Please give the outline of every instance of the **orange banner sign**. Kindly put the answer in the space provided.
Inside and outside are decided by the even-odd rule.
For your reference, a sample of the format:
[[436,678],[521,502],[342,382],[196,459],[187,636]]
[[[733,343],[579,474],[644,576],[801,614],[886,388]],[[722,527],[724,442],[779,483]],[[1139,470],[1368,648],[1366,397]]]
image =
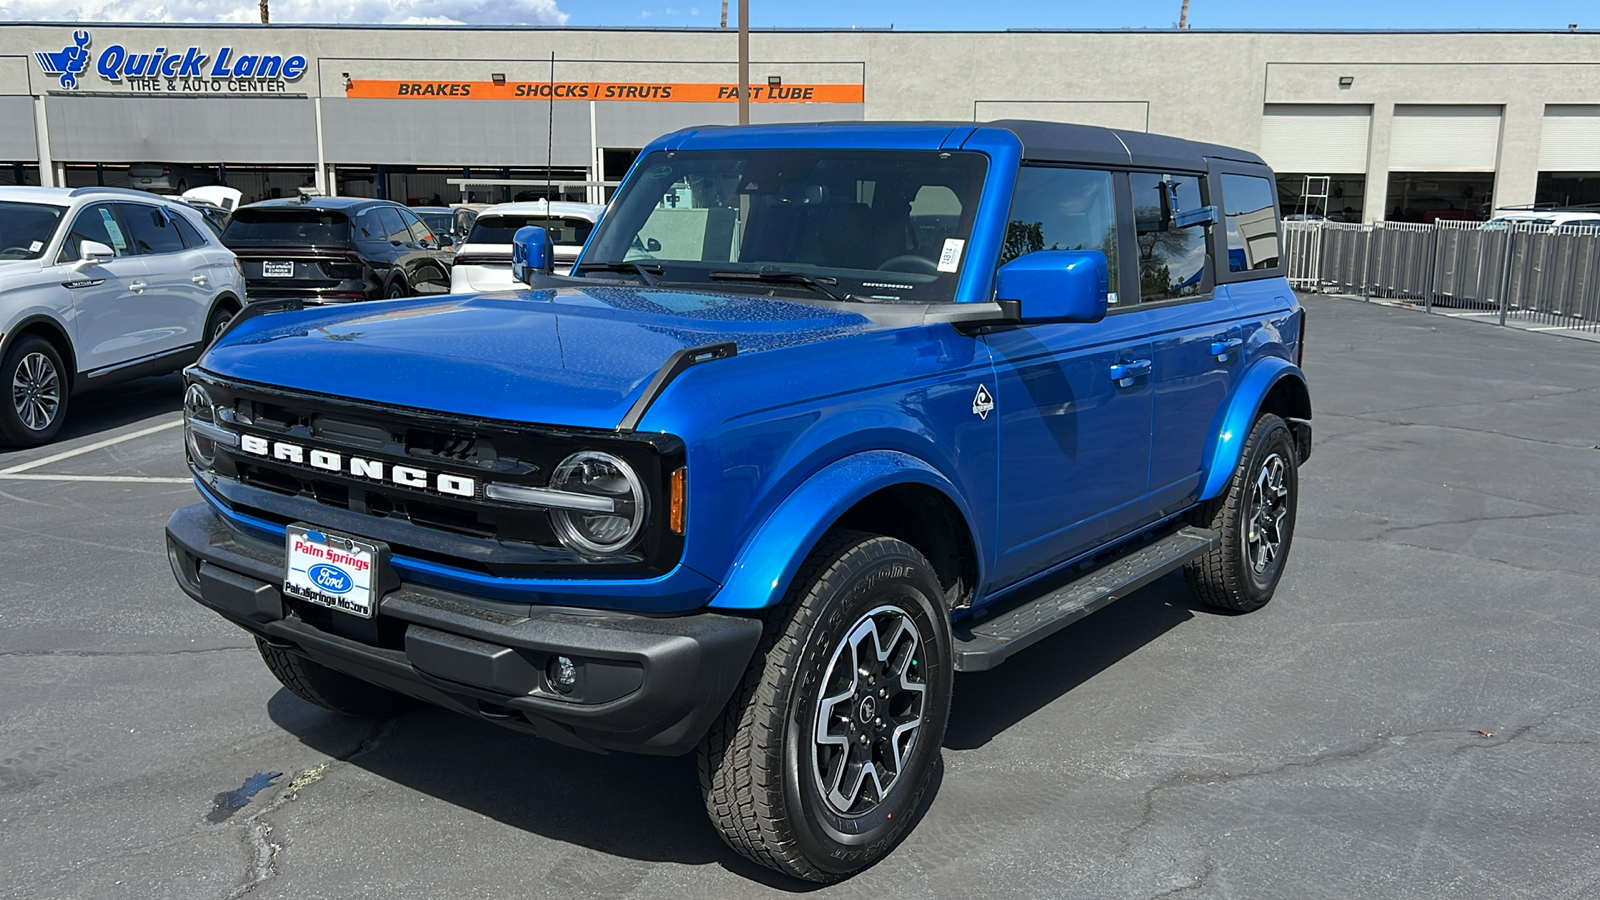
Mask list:
[[[512,82],[436,80],[361,80],[346,81],[346,97],[376,99],[508,100],[565,101],[706,102],[738,102],[736,85],[693,83],[548,82]],[[752,103],[863,103],[864,86],[848,84],[802,84],[773,86],[751,85]]]

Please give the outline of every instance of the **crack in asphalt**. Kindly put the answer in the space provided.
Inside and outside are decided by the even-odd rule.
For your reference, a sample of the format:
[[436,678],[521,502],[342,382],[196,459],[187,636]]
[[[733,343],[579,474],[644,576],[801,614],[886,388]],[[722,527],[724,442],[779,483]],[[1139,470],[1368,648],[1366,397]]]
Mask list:
[[1343,418],[1372,423],[1380,423],[1396,427],[1434,428],[1497,436],[1512,440],[1578,451],[1591,451],[1593,447],[1587,447],[1577,444],[1547,440],[1485,428],[1475,428],[1467,426],[1427,422],[1393,421],[1366,414],[1357,414],[1321,413],[1322,416],[1330,418]]
[[1596,579],[1596,572],[1587,572],[1549,565],[1530,565],[1488,555],[1481,552],[1463,552],[1398,540],[1383,541],[1379,536],[1349,537],[1330,537],[1308,534],[1303,536],[1297,535],[1298,540],[1323,541],[1334,543],[1386,543],[1392,546],[1443,554],[1448,556],[1470,560],[1477,563],[1491,563],[1522,571],[1541,575],[1560,574],[1586,579]]
[[1140,820],[1118,835],[1118,856],[1126,858],[1133,854],[1133,842],[1136,835],[1155,824],[1158,795],[1169,790],[1195,785],[1218,786],[1251,779],[1268,778],[1287,772],[1321,768],[1333,764],[1355,761],[1391,748],[1406,748],[1412,740],[1428,738],[1455,738],[1459,741],[1448,753],[1453,757],[1472,751],[1494,749],[1515,743],[1545,745],[1596,745],[1599,741],[1570,739],[1526,740],[1528,734],[1570,710],[1591,704],[1592,700],[1587,699],[1550,712],[1530,723],[1489,734],[1458,728],[1437,728],[1381,735],[1350,748],[1328,750],[1305,759],[1290,760],[1268,768],[1243,771],[1176,772],[1159,779],[1142,792]]
[[348,763],[375,749],[390,738],[399,729],[398,717],[379,722],[348,754],[331,757],[330,761],[296,774],[269,804],[254,812],[240,823],[243,828],[242,842],[249,858],[243,880],[223,896],[223,900],[238,900],[278,874],[277,858],[283,846],[281,840],[273,840],[273,825],[267,818],[288,803],[296,799],[303,788],[321,779],[333,763]]

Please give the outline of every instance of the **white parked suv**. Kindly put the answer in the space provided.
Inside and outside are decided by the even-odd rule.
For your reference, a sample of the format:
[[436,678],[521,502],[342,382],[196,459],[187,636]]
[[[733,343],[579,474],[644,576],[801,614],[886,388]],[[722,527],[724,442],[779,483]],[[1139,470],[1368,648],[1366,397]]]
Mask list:
[[233,253],[222,245],[194,208],[144,192],[110,188],[0,187],[0,391],[0,444],[23,447],[49,442],[61,428],[71,395],[141,376],[163,374],[190,364],[245,304],[245,282]]
[[451,294],[509,290],[522,286],[511,275],[512,238],[519,228],[532,225],[545,227],[549,233],[558,270],[564,272],[570,268],[605,209],[603,205],[558,201],[540,201],[496,204],[480,212],[465,242],[457,248],[452,270]]

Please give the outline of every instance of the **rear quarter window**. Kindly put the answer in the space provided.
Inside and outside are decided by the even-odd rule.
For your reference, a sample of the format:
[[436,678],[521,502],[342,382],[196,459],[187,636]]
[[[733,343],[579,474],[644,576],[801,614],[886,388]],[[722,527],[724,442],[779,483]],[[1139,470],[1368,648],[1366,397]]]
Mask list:
[[1273,183],[1265,178],[1224,173],[1221,178],[1228,251],[1228,269],[1235,273],[1278,268],[1280,263],[1280,247],[1278,221],[1274,201]]

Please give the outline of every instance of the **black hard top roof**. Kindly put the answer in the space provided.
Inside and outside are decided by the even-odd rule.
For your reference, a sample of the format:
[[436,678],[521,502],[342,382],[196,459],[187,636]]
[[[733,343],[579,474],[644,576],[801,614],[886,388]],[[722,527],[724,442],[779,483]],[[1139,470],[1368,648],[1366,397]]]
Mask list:
[[1196,168],[1202,158],[1214,158],[1259,165],[1266,165],[1259,155],[1241,149],[1169,136],[1084,125],[1023,120],[999,120],[981,124],[1011,131],[1023,143],[1023,159],[1039,161],[1064,161],[1138,166]]

